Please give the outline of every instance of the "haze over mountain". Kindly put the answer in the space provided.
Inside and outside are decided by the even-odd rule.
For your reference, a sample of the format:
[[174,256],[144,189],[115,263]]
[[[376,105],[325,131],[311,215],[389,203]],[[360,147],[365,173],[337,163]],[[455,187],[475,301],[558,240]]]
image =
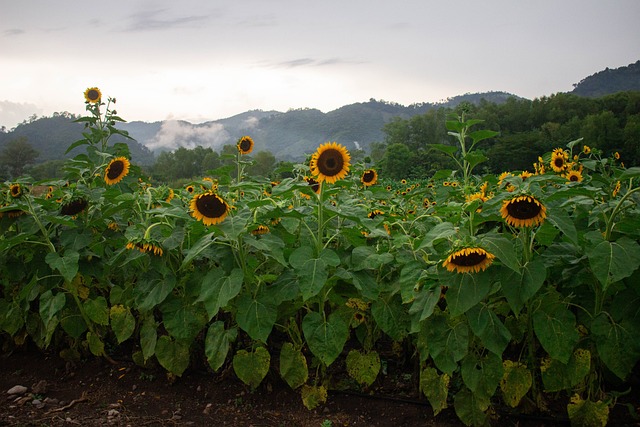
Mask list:
[[[137,121],[119,124],[119,128],[127,131],[134,140],[129,140],[116,136],[112,142],[124,142],[129,145],[133,160],[140,164],[151,164],[154,160],[153,152],[170,151],[180,147],[191,148],[198,146],[209,147],[218,151],[226,144],[234,144],[242,135],[250,135],[256,142],[255,151],[268,150],[280,160],[300,161],[320,144],[327,141],[337,141],[351,150],[360,149],[367,150],[372,142],[380,142],[384,140],[383,126],[395,117],[407,119],[413,116],[423,114],[432,109],[454,107],[463,102],[478,103],[483,101],[500,105],[516,95],[497,91],[456,96],[440,103],[423,103],[406,106],[397,103],[372,99],[368,101],[351,104],[326,113],[314,108],[294,109],[286,112],[253,110],[230,117],[198,124],[194,124],[184,121],[169,120],[150,123]],[[74,117],[67,113],[57,113],[52,117],[38,118],[34,116],[9,132],[0,132],[0,151],[7,142],[23,136],[40,154],[36,161],[41,162],[76,155],[79,148],[65,156],[64,152],[71,143],[81,138],[83,124],[73,122]],[[620,91],[640,90],[640,61],[625,67],[604,70],[587,77],[574,85],[575,89],[570,93],[580,96],[599,96]]]

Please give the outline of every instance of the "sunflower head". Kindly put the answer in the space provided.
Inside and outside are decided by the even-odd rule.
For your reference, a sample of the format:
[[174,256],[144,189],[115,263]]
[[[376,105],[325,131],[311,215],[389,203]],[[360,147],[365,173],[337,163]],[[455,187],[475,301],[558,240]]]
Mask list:
[[129,160],[124,157],[118,157],[111,160],[107,166],[105,170],[104,180],[107,185],[111,185],[115,184],[119,182],[128,174],[130,166]]
[[269,233],[270,231],[269,227],[265,225],[258,225],[255,229],[251,231],[251,234],[254,235],[261,235]]
[[98,103],[101,101],[101,97],[102,95],[100,90],[96,87],[90,87],[92,88],[87,88],[84,93],[85,101],[88,103],[93,104]]
[[520,195],[504,201],[500,210],[501,215],[509,225],[516,227],[528,227],[540,225],[546,217],[546,207],[534,197],[529,195]]
[[350,165],[350,154],[344,146],[335,142],[328,142],[321,145],[312,156],[310,163],[310,170],[318,182],[326,181],[331,184],[341,179],[345,178],[348,173]]
[[254,142],[252,138],[248,136],[243,136],[238,140],[237,145],[238,152],[241,154],[248,154],[252,152],[254,146]]
[[368,218],[373,219],[377,216],[380,215],[384,214],[384,212],[380,210],[376,209],[368,213]]
[[305,180],[310,187],[311,185],[312,190],[317,194],[319,194],[321,189],[321,183],[312,177],[306,177],[305,175]]
[[495,257],[494,255],[479,247],[468,247],[452,251],[442,264],[448,271],[460,273],[477,273],[486,270],[492,263]]
[[371,186],[377,183],[378,176],[377,172],[373,169],[366,169],[361,176],[361,182],[365,185],[363,186],[367,187]]
[[131,250],[135,249],[143,253],[147,253],[159,256],[163,256],[163,250],[159,243],[148,239],[135,239],[127,242],[126,248]]
[[74,216],[80,213],[86,209],[88,202],[83,198],[79,198],[70,201],[67,203],[62,205],[60,212],[61,215],[65,215]]
[[206,225],[214,225],[222,222],[228,214],[230,208],[226,201],[212,191],[211,191],[196,195],[195,194],[190,203],[191,215],[198,220],[202,221]]
[[23,192],[22,186],[18,183],[14,183],[16,184],[11,184],[9,190],[11,197],[16,198],[18,198],[22,196]]
[[551,162],[550,164],[555,173],[562,173],[567,167],[568,153],[561,148],[557,148],[553,150],[551,158]]
[[583,179],[582,173],[576,170],[572,170],[568,172],[563,176],[570,182],[581,182]]

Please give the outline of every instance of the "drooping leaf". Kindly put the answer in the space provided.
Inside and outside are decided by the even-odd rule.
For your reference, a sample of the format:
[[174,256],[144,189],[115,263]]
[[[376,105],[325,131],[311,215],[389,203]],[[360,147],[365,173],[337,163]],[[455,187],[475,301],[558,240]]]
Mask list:
[[576,328],[576,321],[575,316],[564,304],[545,298],[538,309],[533,314],[533,319],[534,331],[542,346],[552,359],[556,359],[566,364],[573,353],[576,345],[579,339],[579,335]]
[[252,339],[266,343],[277,318],[277,307],[271,300],[266,291],[260,291],[255,296],[250,293],[244,293],[239,296],[236,301],[236,309],[237,307],[236,320],[239,327],[249,334]]
[[189,345],[183,342],[177,340],[173,340],[170,336],[164,335],[159,337],[156,344],[155,353],[157,359],[161,366],[171,373],[177,376],[181,376],[187,368],[190,362]]
[[227,275],[220,269],[214,269],[208,272],[203,279],[200,294],[197,300],[203,302],[207,310],[209,316],[209,320],[213,318],[218,312],[220,308],[224,307],[234,298],[238,295],[241,290],[244,279],[244,274],[241,268],[235,268]]
[[371,386],[377,377],[381,367],[380,357],[378,353],[374,351],[363,352],[355,349],[349,352],[346,358],[346,362],[347,372],[351,378],[355,379],[359,383],[367,386]]
[[326,387],[322,386],[323,385],[317,386],[303,385],[301,389],[301,397],[304,405],[308,410],[312,410],[322,404],[326,402],[327,398],[327,392]]
[[225,329],[223,321],[216,321],[209,326],[205,340],[205,354],[210,367],[215,371],[221,368],[226,360],[231,343],[237,339],[237,328]]
[[613,242],[602,240],[587,251],[590,266],[593,273],[600,283],[605,291],[609,285],[632,275],[634,271],[640,267],[640,246],[636,241],[624,236]]
[[425,320],[424,328],[426,329],[426,340],[429,346],[429,351],[437,368],[451,376],[458,366],[458,362],[464,358],[468,352],[469,342],[469,331],[466,321],[461,321],[451,324],[444,315],[435,315]]
[[328,366],[340,355],[349,335],[349,324],[343,317],[335,313],[324,319],[322,314],[312,311],[305,315],[302,324],[302,328],[305,339],[312,353]]
[[542,360],[540,369],[545,391],[550,392],[557,392],[563,390],[570,390],[584,380],[590,369],[591,363],[591,353],[585,349],[576,349],[566,365],[559,361],[549,358]]
[[567,412],[572,426],[591,427],[604,427],[608,424],[609,414],[609,406],[607,402],[599,401],[594,402],[581,399],[579,395],[575,395],[571,398],[571,402],[567,406]]
[[487,416],[485,412],[488,408],[490,403],[489,399],[471,392],[468,388],[462,388],[454,397],[454,407],[457,417],[466,425],[481,426],[486,424],[486,420]]
[[94,299],[87,299],[83,304],[83,308],[85,313],[89,318],[93,322],[100,325],[109,325],[109,310],[108,305],[106,300],[103,296],[99,296]]
[[234,371],[240,380],[255,390],[259,385],[269,371],[270,359],[270,355],[267,349],[263,347],[257,347],[252,353],[245,350],[240,350],[233,356],[233,365]]
[[79,253],[72,250],[67,250],[62,256],[56,252],[51,252],[46,255],[45,260],[48,265],[53,269],[58,270],[65,280],[69,282],[76,276],[78,269]]
[[[480,303],[475,306],[466,313],[471,330],[481,341],[486,348],[500,357],[511,340],[511,334],[495,313],[490,306]],[[474,388],[469,387],[472,391]]]
[[448,290],[445,296],[451,315],[455,317],[463,314],[485,298],[491,290],[493,274],[488,271],[484,271],[475,274],[467,273],[454,275]]
[[292,343],[287,342],[283,344],[280,354],[280,375],[293,390],[305,384],[308,378],[308,368],[306,359],[301,351],[295,349]]
[[439,375],[436,369],[431,367],[427,367],[420,372],[420,389],[428,399],[435,416],[443,410],[447,408],[447,400],[449,388],[450,376],[445,373]]
[[547,270],[543,262],[539,259],[535,259],[522,266],[517,272],[512,270],[504,271],[501,276],[501,286],[508,303],[515,315],[518,315],[527,302],[535,295],[542,286],[547,277]]
[[500,383],[500,389],[501,389],[504,402],[509,406],[513,408],[517,407],[522,399],[530,389],[532,384],[532,377],[531,373],[524,364],[518,362],[514,362],[506,359],[503,363],[504,373]]
[[111,328],[115,334],[118,342],[121,343],[126,340],[132,335],[135,328],[135,319],[129,308],[122,305],[113,305],[110,310],[110,314]]

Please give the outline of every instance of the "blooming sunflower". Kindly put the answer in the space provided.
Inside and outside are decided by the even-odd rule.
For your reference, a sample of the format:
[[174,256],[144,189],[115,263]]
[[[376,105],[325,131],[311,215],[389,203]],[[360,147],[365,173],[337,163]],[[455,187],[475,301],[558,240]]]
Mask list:
[[230,209],[228,204],[219,196],[213,192],[209,191],[195,196],[191,199],[190,205],[191,215],[198,220],[202,221],[206,225],[214,225],[222,222],[226,217]]
[[350,165],[350,154],[344,146],[335,142],[328,142],[321,145],[312,156],[310,163],[310,170],[318,182],[326,181],[331,184],[341,179],[345,178],[348,173]]
[[621,159],[620,158],[620,156],[619,152],[615,152],[614,154],[614,158],[617,160]]
[[380,210],[376,209],[368,213],[368,218],[373,219],[377,216],[380,215],[384,214],[384,212]]
[[254,142],[252,138],[248,136],[243,136],[238,140],[237,144],[237,148],[240,154],[248,154],[252,152],[254,146]]
[[10,195],[14,198],[19,198],[23,193],[21,185],[17,183],[10,185]]
[[118,157],[111,160],[105,169],[105,173],[104,180],[107,185],[111,185],[115,184],[119,182],[128,174],[129,170],[130,164],[129,160],[124,157]]
[[194,193],[195,189],[193,185],[189,185],[185,188],[187,192],[191,194]]
[[252,230],[251,233],[253,235],[261,235],[269,233],[270,231],[269,227],[265,225],[258,225],[256,229]]
[[504,201],[500,210],[502,216],[509,225],[516,227],[527,227],[540,225],[546,217],[546,207],[533,196],[525,195],[520,195]]
[[163,249],[157,244],[153,242],[145,241],[131,241],[126,244],[126,249],[136,249],[143,253],[148,253],[159,256],[163,256]]
[[85,210],[88,204],[86,200],[82,198],[78,198],[70,201],[62,206],[60,212],[61,215],[65,215],[74,216],[80,213]]
[[559,173],[563,172],[566,168],[566,163],[568,159],[568,153],[561,148],[557,148],[553,150],[550,164],[555,173]]
[[373,169],[366,169],[361,176],[361,182],[365,185],[363,186],[367,187],[371,186],[377,183],[378,176],[377,172]]
[[591,153],[591,148],[589,146],[585,145],[583,147],[583,153],[588,155],[589,154]]
[[321,183],[319,182],[315,179],[311,177],[305,177],[304,179],[316,194],[319,194],[321,189]]
[[102,95],[100,90],[96,87],[91,87],[93,88],[87,88],[84,93],[84,96],[87,103],[99,103]]
[[459,273],[467,273],[483,271],[492,264],[495,257],[494,255],[479,247],[467,247],[453,252],[446,258],[442,265],[449,271],[455,271]]
[[576,170],[572,170],[567,172],[564,176],[568,181],[573,182],[581,182],[583,179],[582,173]]

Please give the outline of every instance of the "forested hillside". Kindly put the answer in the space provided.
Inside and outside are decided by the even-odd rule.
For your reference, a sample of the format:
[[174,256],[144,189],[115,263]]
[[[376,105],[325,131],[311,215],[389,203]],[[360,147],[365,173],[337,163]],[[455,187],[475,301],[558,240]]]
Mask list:
[[574,89],[571,93],[581,96],[593,97],[597,97],[622,91],[640,91],[640,60],[635,63],[614,69],[607,68],[603,70],[585,78],[578,83],[574,85]]

